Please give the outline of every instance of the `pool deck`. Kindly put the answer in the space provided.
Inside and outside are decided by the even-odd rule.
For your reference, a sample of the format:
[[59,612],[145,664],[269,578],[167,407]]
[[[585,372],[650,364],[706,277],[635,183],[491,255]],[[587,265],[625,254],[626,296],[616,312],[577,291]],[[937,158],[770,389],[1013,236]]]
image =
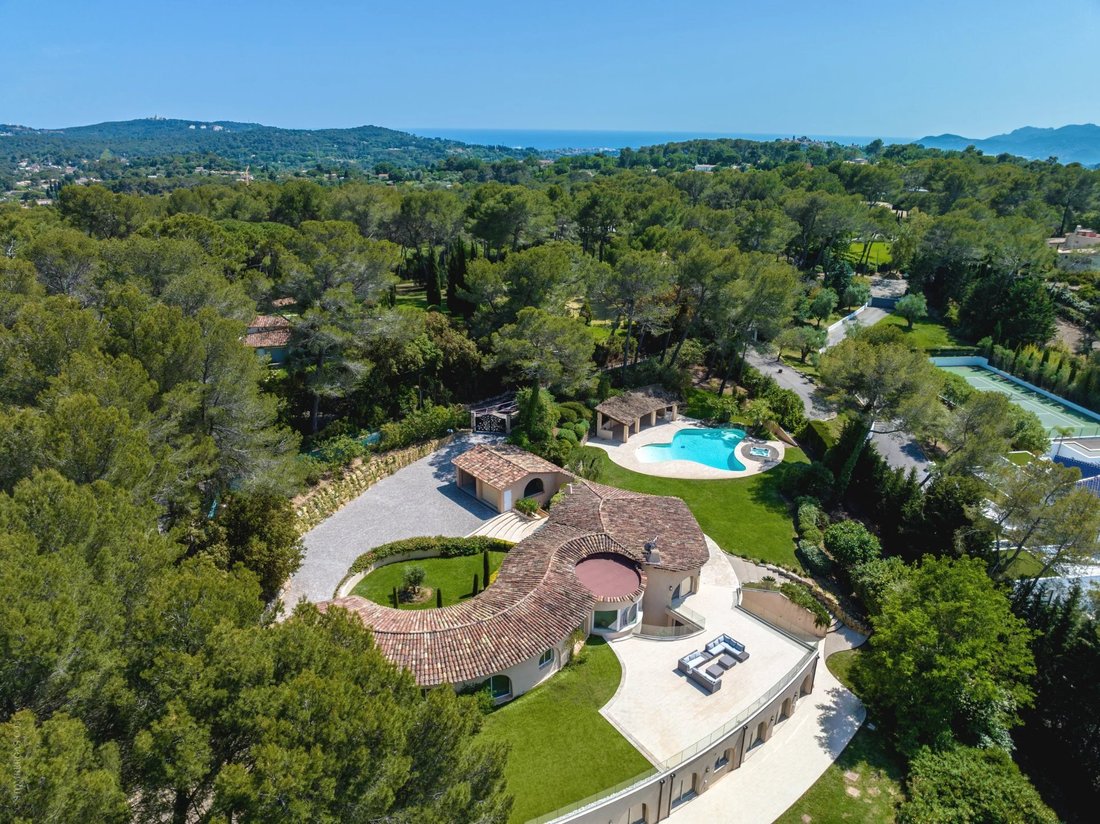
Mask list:
[[674,460],[651,463],[641,462],[636,455],[637,448],[645,445],[670,443],[677,432],[683,429],[704,429],[708,428],[698,421],[690,418],[681,418],[675,421],[664,422],[645,428],[626,442],[601,438],[591,438],[587,444],[604,450],[614,463],[626,469],[647,475],[670,478],[707,480],[716,479],[732,479],[748,477],[767,470],[782,462],[786,445],[779,441],[760,441],[747,436],[742,443],[766,445],[777,451],[778,459],[769,461],[746,456],[738,448],[738,458],[747,468],[739,471],[718,469],[688,460]]

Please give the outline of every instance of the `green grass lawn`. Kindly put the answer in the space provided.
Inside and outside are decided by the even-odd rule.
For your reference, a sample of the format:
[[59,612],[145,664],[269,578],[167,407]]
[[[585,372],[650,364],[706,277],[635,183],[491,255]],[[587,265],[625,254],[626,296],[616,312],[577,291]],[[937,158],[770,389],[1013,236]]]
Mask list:
[[[877,268],[881,263],[890,263],[892,259],[890,252],[890,244],[886,241],[872,241],[870,253],[867,260],[868,265],[873,268]],[[862,259],[866,246],[865,242],[854,242],[849,244],[849,257],[854,265]]]
[[511,746],[506,771],[507,789],[516,798],[510,820],[516,824],[602,791],[647,771],[652,765],[597,711],[613,696],[621,677],[621,668],[613,651],[602,639],[589,638],[582,659],[558,673],[541,686],[490,713],[479,735],[486,740]]
[[902,330],[906,341],[914,348],[927,351],[933,349],[961,346],[967,346],[966,342],[959,339],[944,325],[930,319],[916,322],[910,331],[906,320],[896,315],[890,315],[880,322],[896,326]]
[[[837,759],[808,791],[777,820],[775,824],[888,824],[895,820],[896,807],[903,798],[902,784],[905,766],[879,731],[869,729],[865,724],[855,735]],[[851,688],[850,670],[860,653],[859,649],[835,653],[826,660],[826,665],[842,684]]]
[[[375,570],[360,581],[353,590],[352,594],[361,596],[376,603],[392,606],[391,594],[394,587],[401,588],[405,569],[411,566],[422,566],[427,574],[423,586],[442,590],[444,606],[451,605],[471,597],[473,576],[478,574],[480,587],[484,588],[485,582],[480,580],[483,570],[481,554],[451,558],[432,558],[394,563]],[[434,593],[424,603],[402,603],[399,608],[406,609],[434,608],[437,604]],[[498,569],[507,553],[501,552],[489,552],[491,572]]]
[[602,450],[587,446],[588,451],[595,453],[601,467],[600,483],[644,493],[680,497],[688,505],[704,532],[728,552],[754,559],[769,561],[797,569],[802,568],[794,554],[794,527],[789,507],[778,490],[787,469],[794,464],[808,462],[805,454],[797,448],[787,447],[784,463],[766,472],[743,479],[719,480],[690,480],[659,478],[630,471],[613,463]]
[[1016,451],[1006,454],[1006,459],[1017,466],[1024,466],[1033,462],[1036,458],[1030,452],[1022,451]]

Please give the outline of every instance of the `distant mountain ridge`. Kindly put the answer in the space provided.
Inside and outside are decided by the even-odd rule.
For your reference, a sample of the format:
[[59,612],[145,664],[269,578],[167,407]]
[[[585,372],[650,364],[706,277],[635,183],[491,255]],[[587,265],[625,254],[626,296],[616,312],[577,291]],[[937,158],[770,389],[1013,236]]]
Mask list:
[[106,152],[133,162],[163,157],[211,154],[240,165],[291,167],[298,164],[323,162],[356,163],[366,166],[385,161],[404,168],[436,162],[450,155],[463,154],[488,159],[522,156],[527,152],[507,147],[472,146],[453,140],[423,137],[378,126],[312,130],[290,129],[240,122],[148,118],[58,129],[40,129],[0,124],[0,155],[23,157],[37,161],[77,164],[85,160],[95,160]]
[[948,150],[963,150],[972,145],[984,153],[993,155],[1007,153],[1031,159],[1045,159],[1053,156],[1063,163],[1077,162],[1089,166],[1100,165],[1100,126],[1088,123],[1053,128],[1023,127],[1011,132],[982,139],[950,134],[924,137],[915,142],[926,147]]

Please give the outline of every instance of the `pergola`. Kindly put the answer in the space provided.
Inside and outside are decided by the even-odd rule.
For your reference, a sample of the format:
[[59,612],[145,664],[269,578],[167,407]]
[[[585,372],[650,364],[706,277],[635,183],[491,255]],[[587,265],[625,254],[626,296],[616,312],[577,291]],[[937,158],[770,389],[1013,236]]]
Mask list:
[[616,434],[616,427],[621,428],[621,441],[626,442],[632,434],[637,434],[641,429],[643,422],[652,425],[656,424],[659,415],[670,420],[676,420],[678,412],[678,401],[658,386],[654,385],[621,394],[603,401],[596,407],[597,417],[597,434],[605,429],[605,418],[613,438]]

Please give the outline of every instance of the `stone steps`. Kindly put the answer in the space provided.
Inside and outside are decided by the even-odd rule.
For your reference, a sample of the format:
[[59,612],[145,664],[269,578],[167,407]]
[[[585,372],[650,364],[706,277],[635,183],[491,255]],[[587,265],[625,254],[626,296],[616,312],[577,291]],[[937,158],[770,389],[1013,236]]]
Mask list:
[[517,543],[541,527],[546,519],[531,520],[519,515],[515,512],[509,511],[493,518],[481,525],[472,535],[489,537],[513,543]]

